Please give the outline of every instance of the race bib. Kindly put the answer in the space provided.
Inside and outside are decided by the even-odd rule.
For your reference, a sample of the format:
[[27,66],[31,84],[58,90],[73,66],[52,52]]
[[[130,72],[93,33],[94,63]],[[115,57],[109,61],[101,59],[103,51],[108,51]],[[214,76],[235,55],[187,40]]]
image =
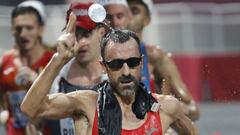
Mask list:
[[60,121],[60,125],[61,135],[75,135],[74,125],[73,120],[72,118],[64,118],[66,119],[61,119]]
[[20,106],[22,102],[24,97],[25,97],[26,93],[25,91],[20,91],[16,92],[12,92],[8,93],[9,103],[10,101],[10,106],[13,117],[13,126],[16,128],[24,128],[26,125],[28,121],[28,120],[27,116],[22,113],[20,109]]

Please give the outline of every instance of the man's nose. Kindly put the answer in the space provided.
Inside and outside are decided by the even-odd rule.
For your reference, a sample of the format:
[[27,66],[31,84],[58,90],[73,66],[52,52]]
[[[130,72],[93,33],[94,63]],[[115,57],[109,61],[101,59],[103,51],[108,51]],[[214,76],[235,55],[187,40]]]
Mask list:
[[128,76],[130,73],[130,69],[128,65],[126,64],[128,63],[124,63],[122,69],[121,68],[122,72],[122,73],[124,76]]
[[20,31],[20,37],[25,37],[27,34],[27,29],[26,28],[22,28]]
[[113,17],[112,21],[112,25],[114,28],[115,29],[119,29],[120,25],[120,22],[118,18],[117,17]]
[[88,38],[83,36],[84,37],[79,38],[78,40],[79,44],[82,44],[80,45],[85,44],[88,42]]
[[84,46],[88,44],[88,39],[85,37],[81,37],[83,38],[78,39],[77,43],[74,45],[74,51],[77,52]]

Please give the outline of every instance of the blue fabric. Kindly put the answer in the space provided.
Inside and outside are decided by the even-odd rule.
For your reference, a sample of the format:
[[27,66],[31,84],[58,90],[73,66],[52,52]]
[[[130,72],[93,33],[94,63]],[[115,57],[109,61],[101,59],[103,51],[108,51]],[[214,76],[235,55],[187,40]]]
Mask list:
[[24,114],[21,112],[20,107],[20,106],[22,102],[24,97],[25,97],[26,93],[25,91],[19,91],[15,92],[11,92],[8,94],[8,98],[10,103],[11,111],[12,109],[12,114],[14,119],[13,124],[14,128],[23,128],[27,125],[28,121],[28,117]]
[[142,81],[144,84],[146,88],[146,89],[148,92],[148,93],[152,92],[150,90],[150,77],[148,67],[148,58],[146,48],[144,43],[142,41],[140,45],[140,46],[142,54],[143,54],[143,67],[141,72],[142,76]]

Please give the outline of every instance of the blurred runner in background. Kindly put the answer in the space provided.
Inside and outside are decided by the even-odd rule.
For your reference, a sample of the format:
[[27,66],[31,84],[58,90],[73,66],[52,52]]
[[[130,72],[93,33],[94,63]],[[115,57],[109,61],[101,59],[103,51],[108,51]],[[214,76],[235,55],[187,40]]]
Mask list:
[[[11,20],[12,24],[11,28],[15,41],[12,49],[4,54],[2,58],[0,58],[0,90],[2,97],[2,107],[1,109],[5,115],[1,118],[1,122],[6,124],[6,129],[7,135],[26,135],[24,134],[32,135],[37,133],[37,131],[33,125],[29,123],[28,119],[20,110],[20,105],[27,91],[33,82],[41,71],[46,65],[51,58],[53,54],[49,49],[46,44],[42,43],[42,36],[44,28],[45,19],[44,6],[41,2],[37,1],[26,1],[21,3],[13,9],[11,16]],[[32,123],[38,123],[36,120]]]

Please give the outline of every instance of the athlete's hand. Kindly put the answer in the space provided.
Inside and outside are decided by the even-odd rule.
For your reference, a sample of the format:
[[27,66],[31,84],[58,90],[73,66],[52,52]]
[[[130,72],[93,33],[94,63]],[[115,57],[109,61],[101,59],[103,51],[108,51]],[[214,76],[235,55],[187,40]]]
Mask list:
[[74,55],[74,47],[76,43],[77,43],[75,34],[76,26],[76,15],[72,12],[70,15],[68,23],[66,27],[66,31],[65,34],[61,35],[58,40],[57,43],[57,54],[61,61],[62,60],[64,62],[68,62]]
[[28,89],[36,78],[37,78],[38,74],[28,66],[28,63],[26,59],[20,60],[20,58],[19,54],[16,54],[19,52],[16,52],[15,55],[14,62],[13,60],[15,67],[16,65],[17,71],[17,73],[15,77],[15,83],[19,86],[21,86],[27,89]]

